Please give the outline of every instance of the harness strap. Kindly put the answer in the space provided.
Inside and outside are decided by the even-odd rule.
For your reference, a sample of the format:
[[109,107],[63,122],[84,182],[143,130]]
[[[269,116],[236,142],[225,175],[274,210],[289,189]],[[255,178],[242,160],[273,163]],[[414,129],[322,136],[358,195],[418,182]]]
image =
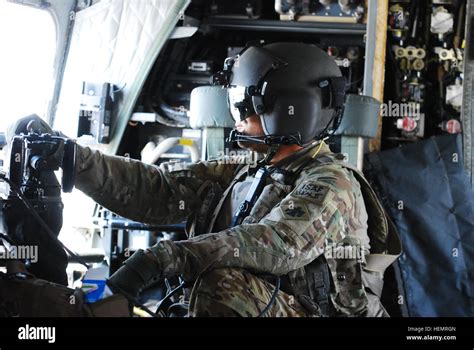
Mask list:
[[329,268],[323,253],[311,263],[305,267],[306,274],[309,278],[308,284],[309,294],[310,298],[318,304],[320,310],[321,316],[326,317],[332,316],[334,314],[334,310],[330,301],[331,280]]
[[233,227],[239,225],[242,221],[250,212],[257,198],[262,191],[269,173],[265,167],[261,167],[257,172],[250,188],[246,195],[245,200],[240,204],[238,209],[234,215],[231,225]]
[[242,176],[248,172],[250,168],[250,164],[246,164],[238,171],[236,175],[232,181],[223,193],[213,212],[210,223],[209,224],[207,232],[212,232],[212,230],[214,226],[221,209],[227,197],[233,188],[235,184],[241,180]]

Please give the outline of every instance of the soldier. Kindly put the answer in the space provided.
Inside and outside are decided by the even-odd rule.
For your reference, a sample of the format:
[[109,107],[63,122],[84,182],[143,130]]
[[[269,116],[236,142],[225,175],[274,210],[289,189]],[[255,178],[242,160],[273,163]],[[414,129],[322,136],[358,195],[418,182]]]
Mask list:
[[[226,60],[224,70],[218,74],[218,80],[227,86],[231,111],[236,123],[236,129],[230,137],[242,147],[265,154],[264,160],[255,168],[216,160],[204,161],[175,168],[168,162],[158,167],[105,155],[87,148],[78,148],[76,187],[107,208],[125,217],[148,223],[176,223],[187,219],[188,239],[176,242],[165,240],[146,250],[136,252],[108,281],[112,289],[134,295],[153,281],[180,275],[187,281],[195,281],[190,298],[189,316],[308,316],[387,316],[380,300],[383,271],[395,258],[386,254],[389,231],[386,217],[379,203],[360,173],[349,169],[342,159],[331,152],[323,139],[340,117],[344,91],[344,86],[340,71],[333,59],[315,46],[299,43],[276,43],[263,46],[250,46],[237,56]],[[368,221],[367,207],[371,209],[374,219]]]

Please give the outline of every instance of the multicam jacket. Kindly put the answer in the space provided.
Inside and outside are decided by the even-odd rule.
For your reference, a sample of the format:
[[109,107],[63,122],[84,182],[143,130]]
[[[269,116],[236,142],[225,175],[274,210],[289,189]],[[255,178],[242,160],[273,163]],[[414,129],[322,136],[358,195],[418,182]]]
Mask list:
[[[321,293],[313,289],[317,273],[310,267],[321,260],[329,269],[330,283],[330,299],[335,315],[384,316],[386,312],[380,302],[383,273],[385,269],[396,257],[387,253],[392,230],[378,201],[363,177],[355,170],[349,170],[344,162],[324,144],[313,160],[318,145],[314,144],[291,155],[269,169],[272,173],[250,214],[240,225],[230,228],[230,217],[234,214],[236,198],[243,198],[248,187],[243,185],[252,173],[251,167],[229,161],[214,160],[188,164],[165,163],[155,166],[117,156],[109,156],[85,147],[77,147],[76,187],[110,210],[122,216],[145,223],[168,224],[186,221],[190,238],[182,241],[163,240],[149,250],[157,257],[161,270],[160,278],[182,275],[186,280],[195,280],[202,272],[219,267],[233,267],[244,268],[257,273],[266,273],[282,276],[288,282],[285,291],[298,297],[307,296],[317,300]],[[296,177],[289,182],[287,173],[299,169]],[[395,254],[399,253],[397,243],[395,243]]]

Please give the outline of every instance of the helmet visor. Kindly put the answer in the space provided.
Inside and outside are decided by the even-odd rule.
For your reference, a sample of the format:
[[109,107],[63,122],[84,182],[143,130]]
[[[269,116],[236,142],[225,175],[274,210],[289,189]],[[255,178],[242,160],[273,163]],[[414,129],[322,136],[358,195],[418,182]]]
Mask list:
[[246,88],[242,86],[232,86],[227,89],[228,93],[228,99],[229,107],[231,114],[233,118],[236,122],[241,121],[247,118],[255,113],[252,102],[250,98],[246,92]]

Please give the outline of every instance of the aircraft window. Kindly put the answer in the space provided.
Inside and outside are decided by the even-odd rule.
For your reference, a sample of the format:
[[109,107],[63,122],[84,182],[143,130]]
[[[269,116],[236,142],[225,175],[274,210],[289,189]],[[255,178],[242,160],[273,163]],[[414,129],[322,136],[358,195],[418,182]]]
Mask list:
[[46,116],[48,105],[53,93],[54,62],[56,47],[56,27],[52,16],[48,11],[22,5],[0,1],[0,75],[1,79],[0,88],[0,133],[4,132],[9,124],[16,119],[34,113],[42,117]]

